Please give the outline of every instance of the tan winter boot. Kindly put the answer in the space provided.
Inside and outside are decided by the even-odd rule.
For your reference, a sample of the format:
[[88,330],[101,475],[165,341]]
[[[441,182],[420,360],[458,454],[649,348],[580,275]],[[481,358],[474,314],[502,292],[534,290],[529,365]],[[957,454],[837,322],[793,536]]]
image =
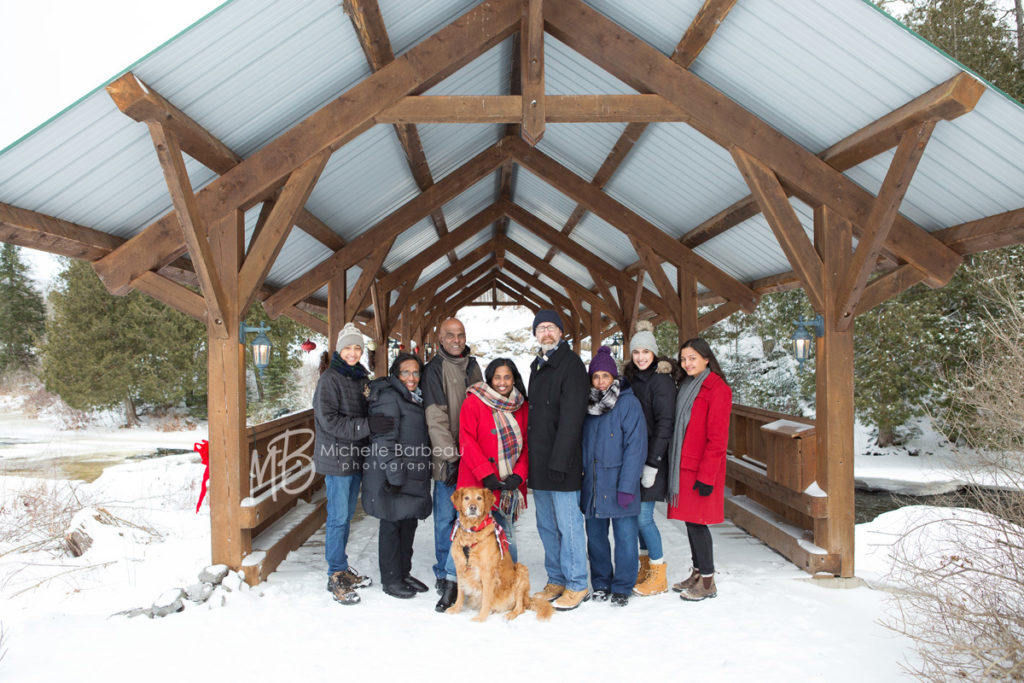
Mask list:
[[545,600],[549,602],[556,600],[566,591],[564,586],[549,583],[545,585],[543,590],[533,594],[532,598]]
[[651,567],[650,562],[649,554],[644,553],[644,554],[639,555],[639,569],[637,579],[634,586],[638,586],[646,580]]
[[668,590],[667,577],[667,564],[663,561],[650,564],[650,570],[645,581],[635,586],[632,592],[639,596],[649,596],[663,593]]
[[566,611],[575,609],[581,604],[590,599],[590,591],[586,587],[579,591],[567,590],[554,602],[554,609],[561,611]]
[[717,593],[713,574],[709,576],[700,576],[700,580],[693,586],[680,594],[681,599],[688,601],[699,601],[708,598],[715,598]]
[[685,579],[672,585],[672,590],[680,593],[687,590],[695,585],[700,577],[699,571],[695,568],[692,568],[689,576]]

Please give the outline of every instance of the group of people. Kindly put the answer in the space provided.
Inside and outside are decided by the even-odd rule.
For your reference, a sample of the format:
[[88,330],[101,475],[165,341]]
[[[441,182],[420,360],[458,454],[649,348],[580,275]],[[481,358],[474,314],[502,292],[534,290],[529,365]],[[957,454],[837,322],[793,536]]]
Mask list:
[[662,539],[653,516],[656,502],[668,502],[668,517],[686,522],[692,562],[690,573],[671,588],[691,602],[717,596],[710,524],[722,523],[731,391],[708,343],[698,337],[682,343],[676,358],[661,358],[651,324],[642,322],[629,341],[631,355],[621,372],[608,347],[597,348],[588,367],[563,339],[564,324],[555,310],[540,310],[531,327],[541,351],[531,366],[528,391],[513,360],[499,357],[482,370],[470,352],[463,323],[451,317],[440,325],[438,353],[425,365],[414,353],[399,353],[386,376],[372,380],[361,362],[363,336],[351,322],[345,326],[314,393],[316,471],[325,476],[327,505],[325,550],[329,591],[340,604],[359,603],[358,591],[372,582],[349,565],[345,547],[360,490],[364,512],[379,519],[378,558],[382,590],[395,598],[410,598],[430,588],[411,574],[413,540],[418,521],[433,516],[436,611],[445,611],[456,600],[457,584],[450,540],[457,520],[451,494],[461,487],[485,487],[496,494],[491,518],[505,532],[512,561],[518,561],[515,525],[531,491],[548,581],[535,596],[551,601],[557,610],[571,610],[590,599],[625,607],[632,595],[650,596],[669,589]]

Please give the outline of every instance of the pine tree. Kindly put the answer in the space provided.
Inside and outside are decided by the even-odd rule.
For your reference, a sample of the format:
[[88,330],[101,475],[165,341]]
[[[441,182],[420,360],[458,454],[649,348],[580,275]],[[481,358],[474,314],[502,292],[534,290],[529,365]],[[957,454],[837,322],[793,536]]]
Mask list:
[[45,307],[42,296],[32,285],[28,276],[28,266],[20,259],[20,247],[5,242],[0,249],[0,372],[29,366],[34,360],[34,348],[44,333]]
[[181,402],[186,395],[204,392],[206,377],[205,328],[199,323],[140,293],[132,293],[122,298],[108,294],[89,263],[72,260],[59,277],[57,285],[50,295],[53,316],[46,324],[47,339],[42,353],[43,365],[42,378],[48,390],[58,394],[69,406],[79,409],[124,405],[126,427],[137,424],[136,406],[140,404],[171,405]]

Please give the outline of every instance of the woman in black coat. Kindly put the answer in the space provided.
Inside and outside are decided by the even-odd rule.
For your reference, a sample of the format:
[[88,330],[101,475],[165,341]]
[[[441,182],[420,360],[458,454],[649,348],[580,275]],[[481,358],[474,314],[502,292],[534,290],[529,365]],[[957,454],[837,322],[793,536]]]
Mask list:
[[666,592],[668,587],[661,535],[655,523],[653,515],[656,502],[665,500],[667,489],[668,462],[667,453],[673,432],[676,386],[671,362],[657,357],[657,343],[653,333],[653,326],[647,321],[642,321],[636,325],[636,332],[630,340],[631,360],[623,369],[623,373],[641,404],[647,425],[647,454],[641,482],[641,506],[639,519],[640,567],[634,591],[635,595],[646,596]]
[[369,414],[391,417],[395,422],[393,430],[373,435],[371,450],[363,477],[363,506],[367,514],[379,518],[379,565],[383,590],[386,594],[399,598],[411,598],[418,592],[427,592],[428,586],[410,575],[413,542],[417,521],[428,517],[432,510],[430,491],[430,448],[422,396],[419,386],[422,364],[416,355],[402,353],[393,361],[388,378],[375,379],[370,385]]

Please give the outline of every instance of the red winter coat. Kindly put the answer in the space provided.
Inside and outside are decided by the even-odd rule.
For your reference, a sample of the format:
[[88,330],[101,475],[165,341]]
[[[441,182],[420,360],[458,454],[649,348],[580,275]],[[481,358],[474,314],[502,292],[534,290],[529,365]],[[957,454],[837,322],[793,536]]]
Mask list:
[[[724,521],[724,492],[726,472],[726,456],[732,400],[731,389],[721,377],[711,371],[704,381],[695,399],[684,436],[681,452],[679,496],[676,505],[668,504],[668,518],[700,524],[716,524]],[[714,487],[711,495],[702,498],[693,487],[697,480]]]
[[[491,474],[498,476],[497,456],[498,440],[494,419],[490,408],[475,395],[469,394],[462,405],[459,418],[460,432],[459,442],[461,457],[457,482],[457,488],[468,487],[483,487],[482,479]],[[528,406],[526,401],[513,415],[519,426],[523,439],[522,450],[513,468],[513,474],[519,475],[523,482],[519,488],[525,498],[527,491],[528,463],[527,430]]]

